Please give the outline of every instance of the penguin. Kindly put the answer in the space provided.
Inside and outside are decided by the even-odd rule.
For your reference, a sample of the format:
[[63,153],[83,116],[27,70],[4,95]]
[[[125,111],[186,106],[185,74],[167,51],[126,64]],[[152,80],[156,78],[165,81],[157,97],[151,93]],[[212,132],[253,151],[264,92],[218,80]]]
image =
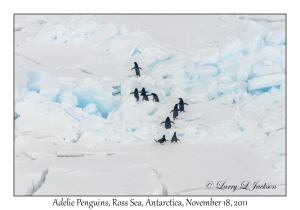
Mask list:
[[144,93],[148,93],[148,90],[147,92],[143,86],[142,91],[138,92],[141,93],[143,94],[140,95],[144,94]]
[[176,133],[175,131],[171,140],[171,143],[175,142],[178,143],[177,141],[181,141],[177,138]]
[[178,108],[177,103],[174,107],[174,109],[169,113],[173,112],[173,115],[174,121],[178,115],[178,111],[180,111]]
[[177,104],[179,104],[179,109],[181,113],[182,111],[185,112],[184,109],[184,104],[188,105],[190,104],[184,103],[184,102],[182,98],[177,98],[181,101]]
[[165,139],[165,135],[162,135],[164,136],[160,139],[159,140],[155,140],[157,144],[158,143],[163,144],[165,143],[163,142],[170,141]]
[[167,117],[166,120],[161,123],[161,124],[164,123],[165,123],[165,127],[166,129],[170,129],[171,127],[171,123],[176,124],[172,121],[171,121],[169,117]]
[[142,101],[143,100],[149,101],[148,96],[151,96],[146,94],[146,93],[143,93],[139,94],[143,96],[143,97]]
[[158,102],[159,102],[159,100],[158,96],[154,93],[149,94],[153,96],[153,101]]
[[130,94],[134,94],[134,96],[137,100],[138,102],[139,98],[138,90],[139,89],[135,88],[135,91],[130,93]]
[[139,69],[143,70],[142,67],[141,69],[135,61],[134,64],[135,65],[131,70],[135,69],[136,73],[136,76],[139,77],[140,77],[140,73]]

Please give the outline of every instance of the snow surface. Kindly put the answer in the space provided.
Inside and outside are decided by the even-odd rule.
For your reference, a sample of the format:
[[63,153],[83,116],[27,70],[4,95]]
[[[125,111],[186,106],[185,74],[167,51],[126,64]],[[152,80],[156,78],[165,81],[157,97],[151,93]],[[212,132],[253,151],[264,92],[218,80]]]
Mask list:
[[[15,108],[14,112],[15,128],[15,195],[285,195],[285,162],[286,158],[285,131],[285,87],[286,57],[285,16],[275,15],[163,15],[73,15],[33,16],[15,15]],[[205,183],[223,181],[230,185],[240,185],[244,180],[278,186],[273,190],[229,190],[207,189]],[[173,120],[171,112],[180,97],[190,106],[185,105],[185,112],[181,112],[170,130],[159,124],[168,117]],[[157,93],[160,103],[152,101],[152,95],[148,101],[136,100],[131,93],[136,87],[140,92],[143,87],[150,93]],[[156,145],[154,141],[165,135],[167,140],[171,139],[175,130],[180,141],[176,144]],[[136,78],[132,63],[136,61],[141,68],[141,77]]]

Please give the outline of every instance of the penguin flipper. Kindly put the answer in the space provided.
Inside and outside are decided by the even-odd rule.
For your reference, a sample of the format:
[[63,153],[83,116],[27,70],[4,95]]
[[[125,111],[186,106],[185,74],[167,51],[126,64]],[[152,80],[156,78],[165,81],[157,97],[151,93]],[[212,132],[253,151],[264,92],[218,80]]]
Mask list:
[[160,124],[165,123],[165,121],[164,121]]

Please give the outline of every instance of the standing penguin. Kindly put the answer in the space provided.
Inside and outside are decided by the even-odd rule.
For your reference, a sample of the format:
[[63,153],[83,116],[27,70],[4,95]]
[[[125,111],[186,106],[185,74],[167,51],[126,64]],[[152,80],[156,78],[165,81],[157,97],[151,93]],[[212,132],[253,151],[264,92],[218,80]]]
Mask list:
[[177,103],[174,107],[174,109],[169,113],[173,112],[173,115],[174,121],[178,115],[178,111],[180,111],[178,108]]
[[148,96],[151,96],[146,94],[146,93],[141,93],[141,94],[143,97],[142,101],[143,100],[149,101]]
[[171,143],[176,142],[177,144],[177,141],[181,141],[177,138],[176,133],[175,131],[171,140]]
[[163,135],[163,137],[161,139],[157,140],[155,140],[157,144],[158,143],[162,144],[167,141],[169,141],[165,139],[165,135]]
[[182,98],[177,98],[181,101],[177,104],[179,104],[179,109],[181,113],[181,111],[185,112],[184,109],[184,104],[188,105],[190,104],[184,103],[184,102]]
[[135,69],[136,73],[136,76],[139,77],[140,77],[140,73],[139,69],[143,70],[142,69],[142,67],[141,69],[135,61],[134,64],[135,66],[130,70]]
[[139,92],[142,93],[141,95],[145,93],[148,93],[148,90],[147,92],[143,86],[142,91]]
[[153,101],[158,102],[159,102],[159,100],[158,96],[154,93],[149,94],[153,96]]
[[166,120],[161,123],[161,124],[164,123],[165,123],[165,127],[166,129],[170,129],[171,127],[171,123],[176,124],[172,121],[171,121],[169,117],[167,117]]
[[137,100],[138,102],[139,98],[139,95],[138,90],[139,89],[135,88],[135,91],[130,93],[130,94],[134,94],[134,96]]

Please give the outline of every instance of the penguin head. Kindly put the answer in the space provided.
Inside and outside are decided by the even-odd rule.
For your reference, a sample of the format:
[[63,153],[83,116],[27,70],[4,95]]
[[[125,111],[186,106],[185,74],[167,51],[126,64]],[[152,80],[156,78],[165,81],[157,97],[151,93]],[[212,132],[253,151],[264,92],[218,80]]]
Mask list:
[[169,116],[168,118],[167,116],[166,120],[170,120]]
[[181,98],[177,98],[181,101],[184,99]]
[[136,89],[135,87],[135,91],[138,91],[137,87]]
[[165,135],[163,135],[163,139],[165,139]]
[[176,136],[176,132],[174,132],[175,137]]
[[135,61],[134,63],[136,68],[138,65]]
[[143,86],[142,91],[145,91],[145,88]]

